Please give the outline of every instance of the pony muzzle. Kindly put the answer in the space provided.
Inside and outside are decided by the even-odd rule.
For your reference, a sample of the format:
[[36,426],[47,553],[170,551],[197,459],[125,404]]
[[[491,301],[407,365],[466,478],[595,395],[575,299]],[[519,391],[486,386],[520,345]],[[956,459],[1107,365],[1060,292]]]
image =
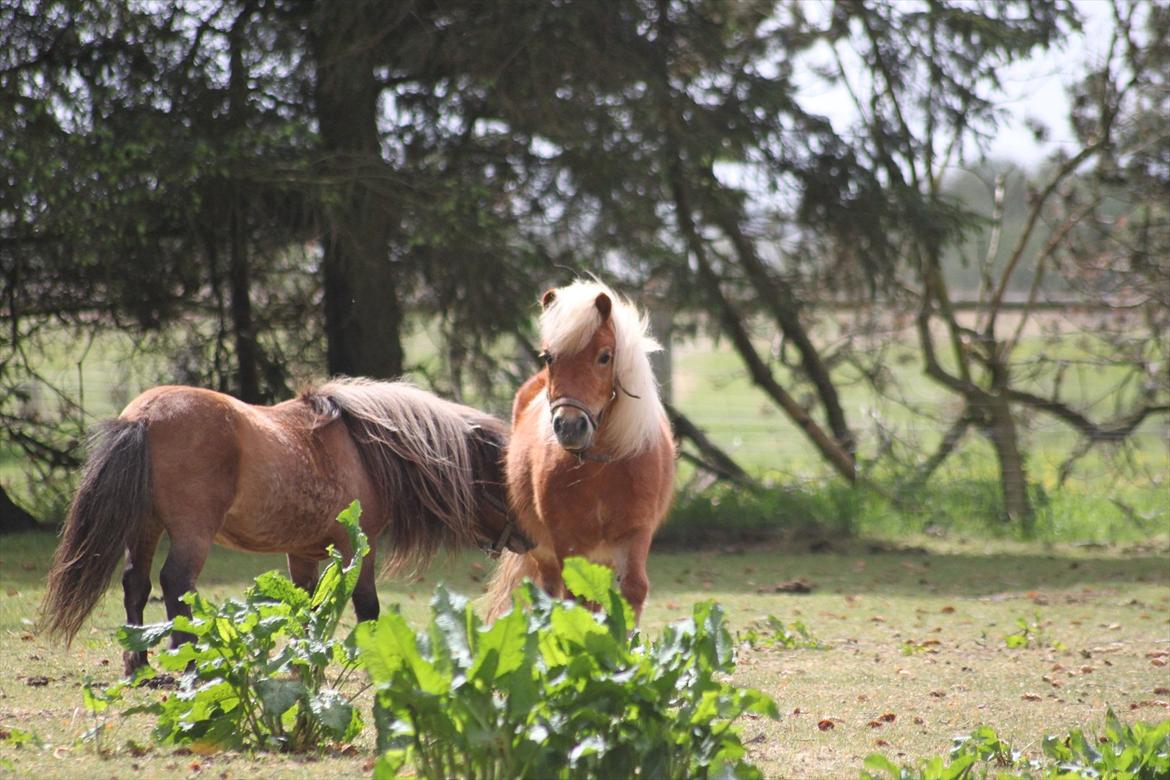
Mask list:
[[559,444],[567,450],[575,452],[587,450],[593,442],[597,426],[593,416],[585,410],[575,406],[563,405],[553,410],[552,416],[552,425],[554,434]]

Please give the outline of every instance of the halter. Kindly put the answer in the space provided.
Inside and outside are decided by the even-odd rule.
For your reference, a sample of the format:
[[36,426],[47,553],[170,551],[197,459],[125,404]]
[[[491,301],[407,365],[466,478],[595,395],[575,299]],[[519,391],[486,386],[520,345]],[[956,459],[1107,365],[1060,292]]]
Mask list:
[[[515,517],[509,516],[508,520],[495,543],[486,548],[486,552],[493,558],[498,558],[506,547],[511,538],[517,531],[517,525]],[[531,545],[531,541],[526,538],[524,539]]]
[[505,515],[508,519],[495,542],[488,545],[480,545],[480,548],[492,558],[498,558],[502,553],[513,536],[520,535],[528,544],[530,550],[533,544],[518,528],[516,517],[509,511],[504,503],[490,493],[486,493],[485,497],[490,505],[500,513]]
[[[595,432],[599,432],[605,413],[616,399],[619,390],[626,395],[637,400],[640,396],[630,393],[624,386],[615,372],[613,386],[609,397],[595,416],[585,403],[570,396],[561,396],[554,400],[549,395],[549,402],[550,416],[555,414],[558,409],[565,407],[571,407],[582,413],[589,421]],[[587,450],[571,451],[580,461],[588,460],[601,463],[608,463],[613,461],[613,457],[608,455],[593,453]]]
[[610,396],[595,417],[591,411],[585,403],[570,396],[561,396],[554,400],[550,399],[550,414],[554,414],[559,408],[568,407],[576,409],[585,415],[595,430],[599,430],[605,412],[616,397],[617,393],[616,382]]

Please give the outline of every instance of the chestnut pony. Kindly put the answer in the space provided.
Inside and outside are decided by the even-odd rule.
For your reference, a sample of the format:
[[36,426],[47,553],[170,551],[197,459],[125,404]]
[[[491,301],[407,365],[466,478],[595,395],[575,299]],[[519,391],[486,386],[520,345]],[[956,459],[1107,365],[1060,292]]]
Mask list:
[[[478,546],[523,551],[530,547],[507,511],[503,468],[506,428],[501,421],[468,407],[449,402],[405,383],[341,378],[272,407],[252,406],[210,390],[176,386],[152,388],[132,401],[121,415],[98,428],[52,564],[43,609],[47,631],[71,641],[105,590],[118,563],[125,557],[122,581],[127,623],[141,624],[149,592],[152,558],[164,531],[171,544],[160,577],[168,618],[190,613],[179,597],[193,588],[213,543],[246,551],[286,553],[292,580],[309,591],[316,585],[318,564],[331,544],[350,556],[349,539],[334,517],[356,497],[363,507],[361,526],[371,543],[385,531],[391,544],[390,568],[425,564],[440,547]],[[375,550],[371,550],[361,567],[352,602],[359,621],[378,617],[379,608],[375,582]],[[125,653],[127,675],[146,663],[146,653]]]
[[580,555],[613,568],[622,593],[639,617],[650,587],[645,566],[653,535],[666,516],[672,496],[675,446],[647,354],[660,348],[647,333],[647,319],[631,304],[597,281],[578,281],[567,287],[548,291],[543,295],[540,331],[545,367],[522,386],[514,399],[512,435],[506,460],[509,495],[521,530],[536,545],[528,553],[503,555],[489,589],[489,617],[496,617],[510,606],[509,592],[527,575],[553,596],[564,596],[562,569],[565,557]]

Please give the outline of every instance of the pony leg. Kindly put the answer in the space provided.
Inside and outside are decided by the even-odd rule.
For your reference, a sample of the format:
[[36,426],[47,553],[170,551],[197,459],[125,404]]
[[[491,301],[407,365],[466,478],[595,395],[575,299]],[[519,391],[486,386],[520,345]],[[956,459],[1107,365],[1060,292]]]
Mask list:
[[[191,616],[190,606],[180,601],[180,597],[186,593],[194,590],[195,582],[205,563],[210,550],[211,538],[177,538],[172,535],[170,551],[160,573],[160,582],[162,587],[168,618],[172,620],[178,615]],[[173,648],[193,639],[192,635],[182,632],[173,632],[171,644]]]
[[641,614],[649,591],[649,582],[646,570],[646,562],[650,548],[652,531],[639,531],[630,541],[616,563],[616,572],[622,595],[634,609],[636,621],[640,621]]
[[311,595],[315,590],[318,580],[318,563],[317,558],[289,553],[287,557],[289,573],[293,583],[306,591]]
[[[127,546],[126,561],[122,577],[126,622],[130,625],[142,625],[144,618],[144,611],[151,589],[151,566],[161,532],[161,528],[147,527]],[[130,678],[139,668],[147,664],[147,651],[123,652],[125,675]]]
[[380,612],[380,607],[376,587],[375,549],[371,549],[363,561],[359,572],[359,576],[352,597],[352,601],[358,622],[377,619]]

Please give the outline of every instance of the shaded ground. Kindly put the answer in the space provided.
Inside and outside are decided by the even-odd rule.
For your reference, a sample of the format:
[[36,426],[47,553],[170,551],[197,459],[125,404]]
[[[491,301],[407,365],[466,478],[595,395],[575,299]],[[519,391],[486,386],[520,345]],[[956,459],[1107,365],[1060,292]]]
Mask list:
[[[737,680],[773,694],[783,714],[778,722],[755,720],[743,724],[751,752],[769,777],[855,776],[865,755],[878,750],[902,761],[947,750],[953,737],[986,722],[1019,747],[1037,753],[1043,734],[1099,725],[1109,704],[1125,719],[1162,720],[1170,715],[1170,557],[1167,549],[1052,549],[999,546],[881,552],[859,543],[831,552],[797,554],[781,550],[733,548],[694,553],[659,553],[651,556],[652,595],[643,624],[649,633],[688,613],[692,602],[710,597],[723,604],[735,629],[769,615],[803,622],[827,650],[742,650]],[[0,729],[35,731],[46,748],[0,746],[0,757],[21,777],[348,777],[370,773],[372,727],[349,752],[323,757],[204,756],[149,746],[150,721],[140,716],[116,720],[106,742],[115,756],[102,760],[80,737],[91,724],[81,704],[80,684],[86,675],[112,682],[121,670],[112,632],[121,620],[120,591],[111,590],[71,650],[49,645],[31,631],[55,537],[48,535],[0,536]],[[491,565],[479,555],[453,558],[412,583],[383,581],[382,602],[400,601],[408,618],[420,623],[432,587],[441,577],[462,593],[478,593]],[[200,584],[214,599],[239,592],[258,571],[283,566],[283,558],[215,551]],[[1007,649],[1004,636],[1021,633],[1020,619],[1029,627],[1023,648]],[[162,619],[162,605],[153,599],[146,619]],[[795,580],[809,586],[809,593],[787,592]],[[146,747],[145,753],[126,747],[130,740]]]

